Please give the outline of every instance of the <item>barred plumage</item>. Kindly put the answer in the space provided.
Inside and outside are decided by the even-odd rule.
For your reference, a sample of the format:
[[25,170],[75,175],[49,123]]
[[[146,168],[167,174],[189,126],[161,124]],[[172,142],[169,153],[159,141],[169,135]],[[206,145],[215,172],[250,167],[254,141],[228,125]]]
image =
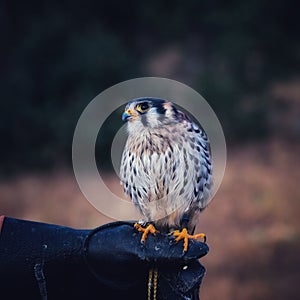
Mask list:
[[153,221],[158,228],[167,230],[180,227],[184,217],[189,219],[188,228],[192,229],[196,224],[198,213],[206,207],[212,187],[212,169],[209,143],[205,132],[187,116],[176,108],[171,102],[153,98],[139,98],[128,103],[123,114],[123,120],[128,122],[128,137],[122,156],[120,172],[120,176],[125,192],[129,196],[145,218],[145,221]]

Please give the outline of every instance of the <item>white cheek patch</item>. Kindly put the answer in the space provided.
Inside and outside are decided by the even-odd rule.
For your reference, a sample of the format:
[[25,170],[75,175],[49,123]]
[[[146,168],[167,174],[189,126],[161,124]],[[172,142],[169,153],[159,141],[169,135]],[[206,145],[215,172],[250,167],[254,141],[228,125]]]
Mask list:
[[135,134],[141,132],[143,130],[144,126],[141,121],[140,118],[135,118],[137,119],[130,121],[129,119],[127,126],[129,135],[130,134]]
[[147,122],[149,127],[156,127],[160,125],[161,124],[159,116],[159,114],[155,111],[149,110],[151,111],[148,111],[145,117],[147,118]]

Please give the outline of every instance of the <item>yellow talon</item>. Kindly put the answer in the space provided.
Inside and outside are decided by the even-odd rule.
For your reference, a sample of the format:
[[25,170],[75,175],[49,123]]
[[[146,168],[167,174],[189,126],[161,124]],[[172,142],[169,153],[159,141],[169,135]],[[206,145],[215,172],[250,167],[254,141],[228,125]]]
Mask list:
[[145,228],[140,225],[141,224],[135,223],[134,226],[138,231],[143,232],[142,238],[141,241],[142,242],[144,243],[145,242],[148,235],[150,233],[154,235],[156,234],[154,233],[160,232],[153,226],[155,225],[150,224],[146,227]]
[[176,242],[177,242],[183,239],[184,241],[184,250],[182,251],[186,252],[188,249],[188,245],[189,239],[196,239],[200,238],[204,239],[204,243],[206,241],[206,237],[205,234],[201,233],[200,234],[192,235],[188,234],[187,229],[185,228],[183,228],[182,231],[176,230],[173,233],[173,234],[176,238]]

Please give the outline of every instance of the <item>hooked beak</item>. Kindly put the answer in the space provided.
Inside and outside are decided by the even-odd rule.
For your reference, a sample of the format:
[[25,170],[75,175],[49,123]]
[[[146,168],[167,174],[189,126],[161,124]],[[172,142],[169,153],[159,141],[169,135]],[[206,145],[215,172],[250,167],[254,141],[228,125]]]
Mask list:
[[128,118],[129,120],[132,116],[132,114],[130,110],[126,110],[122,115],[122,119],[124,122],[128,121]]

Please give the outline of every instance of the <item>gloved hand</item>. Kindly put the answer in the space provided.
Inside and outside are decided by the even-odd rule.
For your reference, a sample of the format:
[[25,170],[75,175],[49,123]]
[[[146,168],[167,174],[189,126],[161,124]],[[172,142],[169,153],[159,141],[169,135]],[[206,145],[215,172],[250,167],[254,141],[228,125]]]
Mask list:
[[93,230],[77,230],[60,226],[6,218],[4,222],[0,238],[0,290],[1,298],[14,299],[20,298],[41,299],[147,299],[147,293],[148,273],[150,268],[157,268],[159,276],[158,283],[158,299],[198,299],[191,296],[197,292],[205,271],[196,259],[204,255],[209,251],[206,244],[194,241],[190,242],[188,251],[184,255],[182,242],[176,243],[169,237],[164,235],[148,236],[145,245],[140,243],[141,235],[130,222],[118,222],[107,224]]

